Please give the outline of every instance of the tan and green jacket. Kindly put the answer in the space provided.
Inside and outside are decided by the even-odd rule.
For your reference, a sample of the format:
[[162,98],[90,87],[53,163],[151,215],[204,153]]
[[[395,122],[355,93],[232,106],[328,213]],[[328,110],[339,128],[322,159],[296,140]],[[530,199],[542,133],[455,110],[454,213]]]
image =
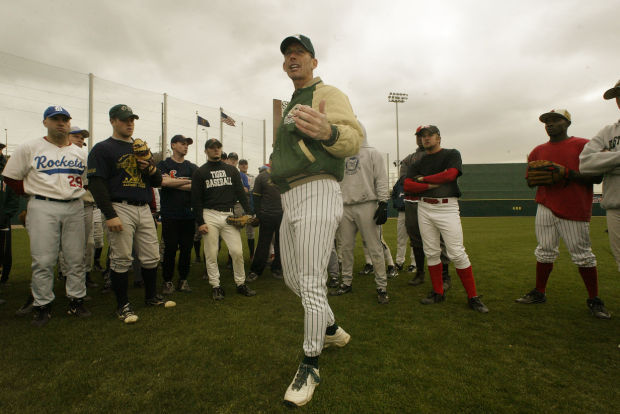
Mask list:
[[[341,181],[344,173],[344,158],[357,154],[363,139],[362,129],[356,119],[348,99],[346,95],[336,88],[323,83],[320,78],[316,77],[307,85],[295,91],[283,114],[282,121],[278,129],[272,157],[271,172],[272,181],[276,184],[282,193],[295,186],[315,180],[328,178]],[[297,130],[290,111],[298,105],[307,105],[318,110],[319,103],[324,100],[326,104],[325,111],[328,121],[332,128],[331,138],[327,141],[314,140]]]

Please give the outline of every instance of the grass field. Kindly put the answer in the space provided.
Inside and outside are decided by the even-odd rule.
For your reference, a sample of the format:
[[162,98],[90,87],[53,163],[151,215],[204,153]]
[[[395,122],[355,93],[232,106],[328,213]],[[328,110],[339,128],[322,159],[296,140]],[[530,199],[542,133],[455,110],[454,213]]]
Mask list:
[[[466,247],[472,262],[479,291],[491,312],[483,316],[468,309],[465,294],[452,267],[453,285],[444,303],[425,307],[418,302],[430,289],[430,280],[415,288],[406,284],[411,275],[404,272],[389,285],[390,305],[377,305],[372,276],[354,276],[354,293],[329,299],[338,321],[353,337],[345,349],[327,349],[320,358],[321,382],[312,401],[300,411],[324,413],[482,412],[486,413],[583,412],[614,413],[620,404],[620,277],[609,249],[604,218],[595,217],[591,227],[593,247],[599,262],[600,293],[613,317],[608,321],[593,319],[586,307],[586,290],[564,247],[548,283],[548,303],[541,305],[518,305],[513,300],[533,288],[535,268],[533,218],[463,218]],[[64,315],[67,304],[61,284],[57,282],[52,321],[41,330],[31,326],[28,319],[15,318],[14,311],[22,304],[28,288],[30,264],[25,230],[14,231],[14,268],[9,285],[0,294],[8,302],[0,308],[0,413],[88,413],[92,412],[169,413],[284,413],[282,398],[302,356],[303,312],[298,299],[280,281],[273,279],[268,271],[252,285],[259,295],[249,298],[235,294],[230,270],[221,271],[227,297],[220,303],[213,302],[207,282],[202,280],[203,265],[193,265],[190,280],[194,293],[172,295],[179,305],[172,309],[144,308],[142,289],[130,289],[130,298],[140,319],[136,325],[124,325],[114,317],[114,296],[90,292],[93,317],[81,320]],[[395,255],[395,219],[385,225],[385,238]],[[356,253],[356,271],[364,265],[359,244]]]

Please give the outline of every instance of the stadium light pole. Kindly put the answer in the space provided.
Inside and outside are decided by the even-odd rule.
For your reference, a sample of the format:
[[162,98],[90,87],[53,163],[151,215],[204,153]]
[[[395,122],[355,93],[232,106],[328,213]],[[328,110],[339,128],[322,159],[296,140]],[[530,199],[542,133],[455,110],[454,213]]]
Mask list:
[[388,101],[395,103],[396,111],[396,135],[397,153],[396,162],[397,174],[398,174],[400,162],[399,145],[399,127],[398,104],[403,103],[408,100],[408,94],[404,93],[398,93],[390,92],[388,96]]

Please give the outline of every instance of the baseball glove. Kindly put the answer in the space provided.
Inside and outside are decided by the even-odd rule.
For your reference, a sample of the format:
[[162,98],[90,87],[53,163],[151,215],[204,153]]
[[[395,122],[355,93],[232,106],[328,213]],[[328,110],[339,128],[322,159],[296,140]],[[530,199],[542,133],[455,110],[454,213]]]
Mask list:
[[151,152],[146,142],[140,139],[135,139],[133,143],[133,153],[137,160],[144,161],[149,163],[148,170],[148,174],[151,175],[155,173],[156,169],[154,165],[153,157]]
[[540,186],[547,186],[562,182],[567,178],[566,174],[568,170],[562,165],[546,160],[536,160],[528,163],[526,178],[529,187]]
[[252,217],[248,215],[245,215],[241,216],[237,216],[239,217],[231,216],[230,216],[226,218],[226,223],[234,226],[238,228],[240,228],[244,227],[251,221]]

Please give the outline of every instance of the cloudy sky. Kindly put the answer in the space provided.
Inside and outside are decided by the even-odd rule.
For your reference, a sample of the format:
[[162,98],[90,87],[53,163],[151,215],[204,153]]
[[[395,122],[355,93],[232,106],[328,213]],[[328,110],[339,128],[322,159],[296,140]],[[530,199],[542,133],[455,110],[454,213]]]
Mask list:
[[[256,129],[267,119],[267,140],[271,139],[272,98],[288,99],[293,86],[283,71],[279,43],[288,34],[303,33],[313,40],[319,64],[315,74],[347,94],[359,119],[366,125],[370,143],[396,159],[396,132],[395,105],[387,100],[389,92],[408,93],[408,102],[399,105],[400,158],[413,150],[413,130],[420,124],[436,123],[442,132],[444,147],[460,149],[465,163],[522,162],[533,147],[547,139],[538,115],[553,108],[566,108],[574,115],[569,134],[591,138],[602,126],[620,119],[620,112],[613,102],[602,100],[602,93],[620,78],[620,29],[617,24],[620,0],[504,1],[473,0],[401,1],[327,1],[147,0],[58,0],[51,2],[24,0],[3,5],[4,22],[0,26],[0,51],[85,74],[94,73],[97,78],[129,85],[141,91],[114,94],[112,86],[107,89],[103,101],[128,103],[156,124],[161,93],[213,108],[220,107],[248,122],[246,152],[258,160],[258,150],[247,147],[260,142]],[[26,134],[44,133],[39,121],[15,123],[23,112],[42,113],[46,97],[73,106],[85,125],[87,101],[74,99],[70,88],[82,91],[83,79],[56,96],[36,95],[59,84],[57,69],[37,71],[44,80],[34,86],[23,79],[34,71],[19,72],[19,63],[12,62],[11,71],[0,63],[0,128],[10,128],[10,141],[27,139]],[[193,118],[180,116],[173,123],[192,137],[195,131]],[[240,132],[237,126],[225,146],[238,150]],[[104,119],[95,128],[100,139],[110,133]],[[15,95],[36,94],[28,103],[16,103]],[[148,105],[141,102],[143,91],[155,91]],[[144,134],[156,133],[157,127],[144,123]],[[29,85],[30,89],[14,90],[15,85]],[[210,128],[210,136],[219,134],[217,128]]]

